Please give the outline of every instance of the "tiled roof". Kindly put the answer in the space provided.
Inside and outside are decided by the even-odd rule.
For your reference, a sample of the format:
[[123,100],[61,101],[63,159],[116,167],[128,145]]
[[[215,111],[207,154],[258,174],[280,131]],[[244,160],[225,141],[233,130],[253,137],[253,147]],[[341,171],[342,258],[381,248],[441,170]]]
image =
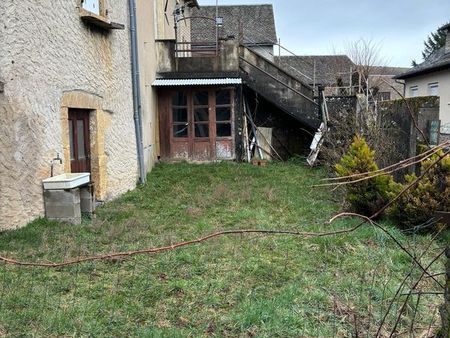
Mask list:
[[318,56],[283,56],[275,58],[275,63],[279,65],[288,72],[298,77],[302,78],[310,84],[314,83],[314,68],[315,70],[315,83],[327,86],[335,85],[339,77],[342,81],[343,86],[349,85],[351,73],[355,70],[356,66],[347,55],[320,55]]
[[[239,39],[241,27],[245,44],[269,45],[273,45],[277,43],[277,38],[273,8],[270,4],[262,5],[241,5],[219,6],[218,11],[218,16],[223,18],[223,25],[219,31],[219,37],[225,38],[229,36],[233,36]],[[206,20],[192,20],[192,41],[214,41],[215,37],[215,30],[210,29],[211,24]],[[192,16],[215,18],[216,14],[216,6],[201,6],[201,8],[193,10]]]
[[399,67],[379,66],[371,66],[369,72],[372,75],[391,76],[393,77],[401,74],[409,70],[409,68],[403,67]]
[[405,79],[425,74],[432,72],[450,68],[450,53],[445,51],[445,46],[432,54],[424,62],[400,75],[395,78],[400,79]]

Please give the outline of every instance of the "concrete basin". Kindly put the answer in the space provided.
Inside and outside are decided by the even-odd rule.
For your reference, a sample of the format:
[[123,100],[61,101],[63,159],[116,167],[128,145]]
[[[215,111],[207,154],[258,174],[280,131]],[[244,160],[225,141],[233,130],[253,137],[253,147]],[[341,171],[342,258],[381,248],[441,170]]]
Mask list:
[[43,181],[44,190],[64,190],[73,189],[86,184],[90,182],[90,173],[67,173],[64,174],[45,179]]

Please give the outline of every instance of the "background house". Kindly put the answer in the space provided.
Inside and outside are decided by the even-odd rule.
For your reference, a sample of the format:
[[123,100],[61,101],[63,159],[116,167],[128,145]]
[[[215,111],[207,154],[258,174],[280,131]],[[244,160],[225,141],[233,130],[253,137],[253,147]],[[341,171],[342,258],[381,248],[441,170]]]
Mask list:
[[431,55],[422,63],[408,71],[396,77],[397,79],[404,80],[405,84],[405,93],[406,97],[435,96],[440,97],[440,127],[441,139],[450,139],[450,24],[443,27],[447,32],[447,38],[445,46],[435,52]]
[[[369,101],[384,101],[398,99],[403,92],[403,85],[395,80],[395,76],[401,74],[408,68],[380,66],[363,66],[357,65],[346,55],[321,55],[303,56],[283,55],[275,57],[275,62],[287,71],[300,78],[315,88],[315,95],[317,95],[317,87],[322,85],[326,96],[346,96],[358,94],[367,94],[366,90],[367,86],[365,77],[368,77]],[[365,75],[360,77],[359,73]]]
[[[216,14],[216,6],[203,6],[193,11],[192,16],[216,18],[214,17],[219,16],[221,23],[218,29],[218,37],[223,38],[234,37],[240,40],[240,43],[254,50],[263,56],[273,61],[274,57],[274,47],[278,42],[273,11],[273,6],[270,4],[262,5],[241,5],[219,6]],[[211,41],[215,39],[215,30],[209,29],[196,20],[196,24],[192,26],[192,35],[193,41]]]
[[370,97],[370,101],[379,101],[377,102],[386,101],[400,99],[403,94],[404,88],[402,83],[395,78],[409,68],[398,67],[378,66],[370,66],[368,72],[368,79],[369,87],[371,91]]
[[319,86],[323,86],[327,96],[346,95],[352,95],[357,84],[354,75],[356,67],[349,57],[345,55],[327,55],[305,56],[277,56],[275,59],[276,63],[292,74],[301,78],[316,89]]

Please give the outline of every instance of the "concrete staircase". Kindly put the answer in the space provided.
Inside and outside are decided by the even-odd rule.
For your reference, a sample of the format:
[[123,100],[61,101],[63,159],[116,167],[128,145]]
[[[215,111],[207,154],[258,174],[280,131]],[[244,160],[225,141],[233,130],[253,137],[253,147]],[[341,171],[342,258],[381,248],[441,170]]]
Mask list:
[[245,46],[240,46],[239,66],[241,75],[245,85],[308,127],[315,130],[320,126],[320,121],[318,115],[319,110],[317,105],[313,99],[313,89],[266,58]]

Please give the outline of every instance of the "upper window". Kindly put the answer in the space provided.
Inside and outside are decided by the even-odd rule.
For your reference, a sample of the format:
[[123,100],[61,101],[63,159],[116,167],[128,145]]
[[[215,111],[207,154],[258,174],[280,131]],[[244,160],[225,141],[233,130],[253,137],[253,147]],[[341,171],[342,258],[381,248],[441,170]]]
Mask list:
[[429,83],[428,86],[428,94],[431,96],[437,96],[439,92],[439,86],[438,82],[433,82],[435,83]]
[[88,11],[97,15],[101,15],[100,7],[101,5],[101,1],[99,0],[82,0],[81,3],[82,8]]
[[418,95],[418,88],[419,90],[418,86],[411,86],[410,89],[410,97],[417,97]]
[[110,21],[107,17],[107,11],[105,7],[105,0],[79,0],[80,5],[79,10],[81,19],[87,23],[99,27],[103,29],[124,29],[125,27],[124,25],[119,23]]

